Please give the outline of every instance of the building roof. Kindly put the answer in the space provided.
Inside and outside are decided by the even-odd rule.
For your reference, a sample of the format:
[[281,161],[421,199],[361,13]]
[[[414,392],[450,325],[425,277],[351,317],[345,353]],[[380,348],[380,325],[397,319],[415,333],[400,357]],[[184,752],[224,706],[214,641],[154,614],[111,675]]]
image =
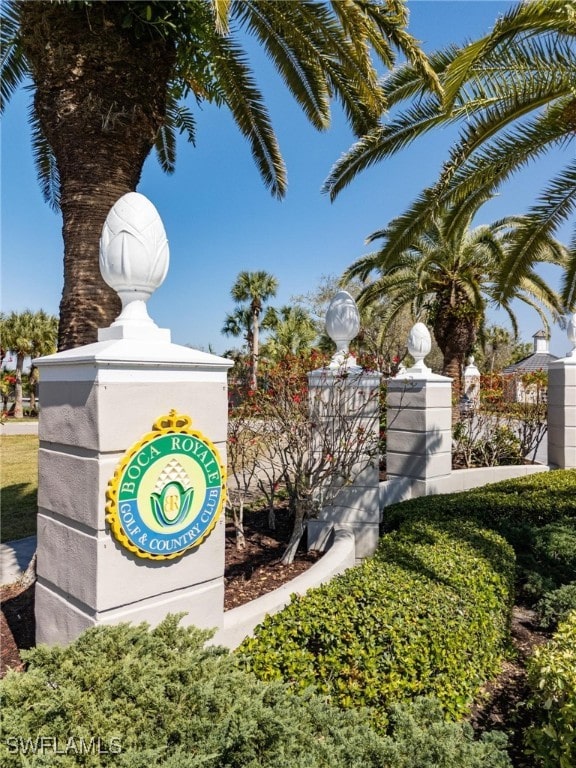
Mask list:
[[560,358],[548,352],[535,352],[527,357],[512,365],[506,367],[501,371],[504,374],[526,373],[541,370],[547,371],[550,363]]

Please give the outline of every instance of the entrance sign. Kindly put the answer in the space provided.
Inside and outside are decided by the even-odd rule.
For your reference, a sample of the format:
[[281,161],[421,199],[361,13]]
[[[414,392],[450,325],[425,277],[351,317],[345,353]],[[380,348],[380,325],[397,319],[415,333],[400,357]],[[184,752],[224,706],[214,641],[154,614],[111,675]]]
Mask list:
[[161,417],[154,422],[153,431],[147,434],[126,453],[109,483],[107,491],[106,518],[113,534],[122,545],[139,557],[157,560],[173,559],[201,543],[214,527],[224,506],[226,484],[225,471],[216,448],[206,436],[191,428],[191,418],[173,410],[166,416]]

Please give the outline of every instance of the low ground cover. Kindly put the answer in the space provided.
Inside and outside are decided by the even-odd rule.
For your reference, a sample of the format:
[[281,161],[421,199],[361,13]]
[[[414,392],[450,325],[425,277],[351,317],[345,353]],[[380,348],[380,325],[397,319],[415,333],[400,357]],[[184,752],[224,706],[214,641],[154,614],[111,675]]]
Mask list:
[[171,617],[150,632],[145,625],[100,627],[90,630],[68,647],[37,648],[27,654],[28,672],[9,674],[2,684],[3,704],[0,761],[5,768],[20,768],[23,758],[30,768],[47,765],[65,768],[78,765],[147,768],[152,764],[172,768],[437,768],[507,768],[509,763],[500,737],[492,735],[475,742],[470,726],[446,723],[436,703],[422,699],[415,704],[394,707],[388,735],[375,732],[365,711],[342,711],[309,691],[300,697],[281,683],[267,684],[239,669],[234,658],[222,649],[203,646],[210,632],[177,627],[177,617]]

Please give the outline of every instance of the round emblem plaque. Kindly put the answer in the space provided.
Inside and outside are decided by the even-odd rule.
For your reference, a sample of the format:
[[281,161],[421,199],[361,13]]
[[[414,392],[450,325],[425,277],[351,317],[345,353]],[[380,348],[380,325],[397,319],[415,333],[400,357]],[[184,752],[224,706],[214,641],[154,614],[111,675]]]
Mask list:
[[122,545],[139,557],[157,560],[173,559],[201,543],[214,527],[221,513],[225,498],[225,471],[216,448],[209,439],[191,427],[191,419],[172,410],[167,416],[161,417],[154,423],[152,432],[148,433],[125,454],[108,486],[107,492],[106,517],[113,534]]

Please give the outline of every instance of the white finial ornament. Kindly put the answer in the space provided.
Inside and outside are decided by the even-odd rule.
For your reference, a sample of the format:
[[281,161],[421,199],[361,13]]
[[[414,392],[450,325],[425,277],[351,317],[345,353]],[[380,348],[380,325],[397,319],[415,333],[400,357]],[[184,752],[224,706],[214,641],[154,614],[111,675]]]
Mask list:
[[110,327],[99,331],[99,340],[127,338],[166,338],[168,331],[158,328],[148,314],[146,304],[150,296],[165,280],[169,263],[169,247],[163,223],[154,205],[144,196],[134,191],[122,196],[111,209],[104,223],[100,243],[100,268],[104,281],[117,292],[122,302],[122,312]]
[[360,326],[360,317],[353,297],[346,291],[342,290],[337,293],[331,301],[326,314],[325,325],[327,333],[336,345],[336,351],[330,363],[328,368],[339,368],[343,366],[350,368],[356,367],[356,360],[349,352],[349,345],[359,332]]
[[480,376],[480,372],[475,363],[475,358],[472,354],[468,358],[467,365],[464,371],[464,376],[475,377]]
[[407,371],[410,373],[416,373],[420,372],[425,373],[432,371],[424,362],[424,358],[428,355],[431,350],[431,337],[427,327],[424,323],[418,322],[412,328],[409,335],[407,345],[408,351],[415,361],[414,365]]

